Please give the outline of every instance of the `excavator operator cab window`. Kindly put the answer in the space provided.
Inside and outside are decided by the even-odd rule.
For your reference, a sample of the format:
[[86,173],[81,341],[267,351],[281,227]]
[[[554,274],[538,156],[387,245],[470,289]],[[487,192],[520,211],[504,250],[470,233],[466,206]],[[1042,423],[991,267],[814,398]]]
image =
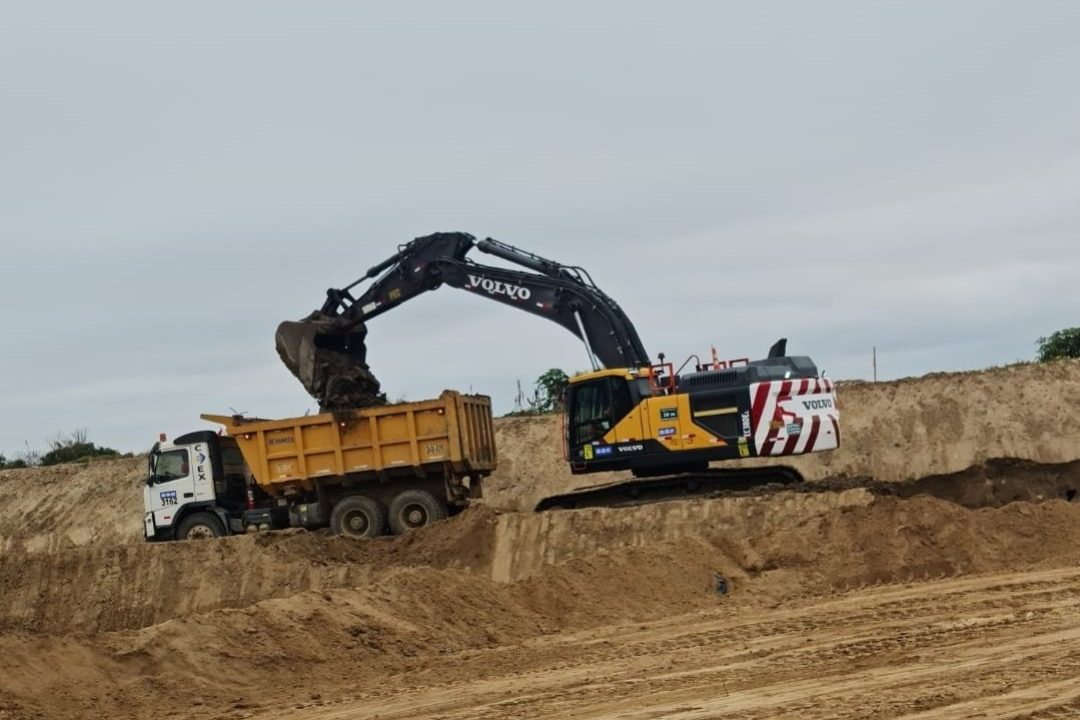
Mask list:
[[571,444],[576,447],[592,442],[601,438],[623,417],[632,410],[633,406],[628,385],[625,379],[608,377],[587,382],[574,387],[572,397],[572,413]]

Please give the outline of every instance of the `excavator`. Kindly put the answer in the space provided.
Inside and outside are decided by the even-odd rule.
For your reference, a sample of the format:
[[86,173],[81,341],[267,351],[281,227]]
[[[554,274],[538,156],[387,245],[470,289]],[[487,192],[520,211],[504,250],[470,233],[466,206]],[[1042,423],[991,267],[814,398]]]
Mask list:
[[[786,338],[774,343],[764,359],[719,360],[715,351],[704,361],[694,354],[677,369],[662,353],[654,362],[621,307],[598,287],[584,268],[562,264],[491,238],[479,240],[467,233],[447,232],[416,238],[347,287],[329,289],[323,306],[303,320],[280,323],[275,340],[280,358],[327,412],[384,401],[366,364],[366,323],[417,296],[447,285],[529,312],[559,324],[583,341],[592,370],[570,378],[564,402],[564,456],[573,474],[629,470],[637,480],[612,482],[543,500],[537,510],[644,502],[681,493],[700,494],[713,488],[799,482],[802,477],[791,467],[773,465],[710,469],[710,462],[751,458],[775,458],[836,449],[840,442],[839,413],[833,383],[821,375],[810,357],[786,355]],[[522,270],[479,264],[466,257],[473,248],[517,265]],[[355,289],[371,280],[362,292]]]

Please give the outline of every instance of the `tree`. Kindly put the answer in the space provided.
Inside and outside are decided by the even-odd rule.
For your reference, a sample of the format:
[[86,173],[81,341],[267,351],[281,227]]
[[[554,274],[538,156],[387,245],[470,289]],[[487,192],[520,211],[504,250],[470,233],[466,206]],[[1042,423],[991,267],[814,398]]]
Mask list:
[[1048,337],[1040,337],[1037,341],[1037,359],[1041,362],[1065,358],[1080,358],[1080,328],[1066,328],[1053,333]]
[[538,413],[550,412],[561,410],[566,389],[569,383],[569,376],[563,370],[556,368],[551,368],[536,379],[533,399],[528,400],[531,411]]

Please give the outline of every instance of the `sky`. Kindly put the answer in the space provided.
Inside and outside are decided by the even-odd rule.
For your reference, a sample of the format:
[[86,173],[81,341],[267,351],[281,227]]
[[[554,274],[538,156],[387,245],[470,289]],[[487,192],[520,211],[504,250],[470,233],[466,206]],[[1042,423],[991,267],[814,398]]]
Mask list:
[[[157,437],[207,427],[198,414],[240,411],[269,418],[302,414],[316,407],[274,352],[274,328],[321,305],[326,288],[346,286],[413,237],[454,229],[500,240],[584,268],[632,319],[647,349],[675,360],[716,347],[721,357],[762,356],[779,336],[834,378],[871,378],[874,347],[881,379],[1031,360],[1037,337],[1080,323],[1080,92],[1080,3],[1069,1],[636,2],[367,2],[320,0],[0,1],[0,454],[36,449],[57,433],[86,428],[92,441],[126,451],[145,451]],[[560,326],[446,286],[371,321],[367,357],[391,399],[425,399],[447,388],[491,394],[496,412],[512,410],[518,380],[527,390],[545,369],[586,370],[584,346]]]

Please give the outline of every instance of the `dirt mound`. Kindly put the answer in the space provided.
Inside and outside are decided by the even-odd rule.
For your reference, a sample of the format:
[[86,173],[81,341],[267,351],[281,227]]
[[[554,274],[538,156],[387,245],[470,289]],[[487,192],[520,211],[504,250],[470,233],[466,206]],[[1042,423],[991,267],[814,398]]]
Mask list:
[[1053,499],[1075,502],[1080,494],[1080,461],[1052,464],[1043,464],[1009,458],[992,460],[957,473],[928,476],[911,482],[888,484],[888,491],[900,497],[912,497],[923,493],[953,502],[969,508],[997,507],[1014,502],[1038,502]]
[[[144,716],[163,704],[195,702],[190,717],[207,717],[320,702],[320,693],[360,687],[374,692],[380,678],[401,674],[439,683],[437,660],[495,647],[517,647],[543,635],[575,633],[596,626],[728,606],[769,608],[786,601],[845,588],[947,575],[1066,566],[1080,562],[1080,505],[1054,501],[972,511],[934,498],[876,498],[861,490],[844,493],[676,502],[637,508],[505,515],[472,512],[413,536],[379,542],[345,541],[306,533],[157,546],[119,548],[99,559],[55,564],[35,595],[18,586],[14,571],[3,575],[0,607],[8,607],[9,631],[0,636],[0,703],[26,715],[99,717]],[[460,543],[491,545],[468,570],[428,565],[461,553]],[[108,633],[56,635],[72,628],[118,628]],[[717,594],[717,577],[726,580],[727,595]],[[100,607],[110,597],[113,609]]]
[[1080,548],[1073,546],[1080,533],[1073,525],[1080,516],[1080,504],[1056,500],[1038,504],[1016,503],[1003,507],[972,510],[927,495],[913,498],[879,497],[858,489],[839,493],[783,493],[771,496],[662,503],[634,508],[555,511],[541,515],[510,514],[499,518],[493,576],[508,582],[546,574],[549,567],[584,557],[608,556],[628,547],[651,553],[657,548],[670,547],[674,555],[707,557],[713,567],[742,582],[753,581],[754,593],[783,597],[866,583],[894,581],[927,575],[976,573],[1041,565],[1068,565],[1080,559]]
[[85,465],[65,465],[17,470],[0,471],[0,550],[5,556],[16,551],[37,552],[93,544],[114,544],[142,541],[142,487],[146,478],[146,457],[95,462]]
[[216,609],[244,607],[269,599],[290,597],[305,591],[368,585],[389,568],[417,566],[489,571],[495,515],[482,508],[468,511],[428,531],[401,538],[358,542],[320,532],[293,531],[233,537],[213,541],[154,544],[141,542],[124,545],[94,544],[51,552],[7,553],[0,557],[0,629],[43,633],[88,633],[139,628]]
[[[784,459],[811,481],[840,477],[868,477],[887,482],[907,481],[928,476],[958,473],[996,458],[1014,458],[1041,463],[1067,463],[1080,459],[1080,424],[1074,421],[1080,402],[1080,361],[1060,361],[960,373],[942,373],[889,382],[842,382],[837,385],[841,412],[842,444],[837,451]],[[529,510],[542,498],[601,483],[630,478],[625,472],[573,476],[562,457],[562,424],[558,416],[532,418],[502,418],[496,424],[500,467],[485,484],[485,501],[497,508]],[[772,463],[756,459],[742,463],[749,466]],[[739,462],[724,464],[734,468]]]
[[809,480],[839,475],[868,475],[885,481],[902,481],[933,475],[958,472],[995,458],[1014,458],[1042,463],[1062,463],[1080,459],[1080,427],[1072,421],[1080,404],[1080,360],[1021,365],[964,373],[942,373],[884,383],[841,383],[839,391],[843,440],[841,451],[799,458],[796,465]]
[[[813,575],[822,587],[938,565],[954,572],[975,572],[1080,556],[1069,544],[1080,538],[1080,525],[1067,520],[1080,518],[1080,502],[1015,503],[1004,508],[972,511],[922,494],[913,498],[877,497],[863,489],[843,492],[797,493],[662,503],[632,508],[499,514],[479,508],[410,536],[364,542],[303,531],[236,537],[204,542],[82,547],[47,553],[12,553],[0,558],[0,629],[40,633],[91,633],[147,627],[172,619],[286,598],[309,591],[380,586],[403,569],[423,568],[464,573],[503,584],[576,575],[587,576],[587,586],[616,588],[636,575],[656,580],[644,597],[659,596],[670,602],[679,568],[694,568],[696,589],[707,582],[706,570],[744,579],[772,570],[801,574],[796,585],[780,582],[768,592],[783,595],[799,591]],[[619,566],[626,571],[625,578],[605,575]],[[1063,543],[1046,537],[1047,532],[1062,533]],[[1023,538],[1039,539],[1030,547],[1023,546]],[[645,578],[639,577],[633,583],[639,590]]]

